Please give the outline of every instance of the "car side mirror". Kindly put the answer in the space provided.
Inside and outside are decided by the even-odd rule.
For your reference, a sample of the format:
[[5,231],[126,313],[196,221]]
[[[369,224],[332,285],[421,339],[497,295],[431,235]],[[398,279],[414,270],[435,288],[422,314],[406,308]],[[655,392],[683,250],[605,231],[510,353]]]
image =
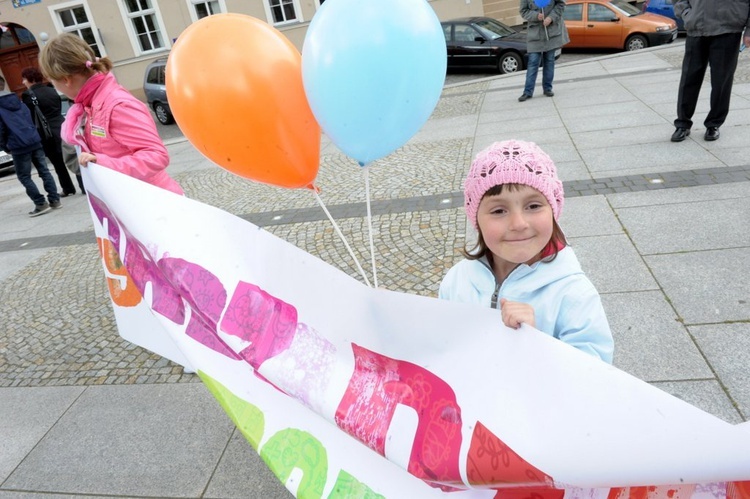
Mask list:
[[483,43],[487,40],[482,36],[476,36],[474,40],[474,41],[482,43]]
[[616,23],[620,22],[620,19],[616,17],[616,18],[611,19],[610,22]]

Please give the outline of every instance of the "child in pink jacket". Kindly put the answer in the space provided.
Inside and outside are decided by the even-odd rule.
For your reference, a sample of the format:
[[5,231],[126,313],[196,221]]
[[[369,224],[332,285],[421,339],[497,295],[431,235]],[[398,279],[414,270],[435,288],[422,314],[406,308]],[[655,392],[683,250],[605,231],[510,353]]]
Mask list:
[[146,106],[118,84],[111,70],[113,63],[107,58],[98,59],[86,42],[73,34],[62,34],[52,40],[44,46],[40,54],[41,70],[57,90],[76,102],[68,112],[61,130],[61,137],[67,143],[80,146],[79,163],[85,167],[90,161],[179,194],[184,194],[179,184],[167,174],[166,169],[169,163],[169,155],[157,132],[155,124]]

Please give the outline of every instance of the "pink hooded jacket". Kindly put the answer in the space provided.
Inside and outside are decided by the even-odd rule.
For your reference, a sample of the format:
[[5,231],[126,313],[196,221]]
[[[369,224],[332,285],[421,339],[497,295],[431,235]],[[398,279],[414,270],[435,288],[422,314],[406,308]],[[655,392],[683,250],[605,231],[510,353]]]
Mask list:
[[[167,174],[166,169],[170,161],[168,153],[157,132],[155,124],[146,106],[116,82],[115,76],[108,72],[94,95],[91,106],[84,109],[83,116],[72,107],[62,128],[63,139],[74,145],[80,145],[82,149],[96,155],[96,163],[151,184],[179,194],[184,194],[178,183]],[[81,121],[85,117],[84,136],[79,133]]]

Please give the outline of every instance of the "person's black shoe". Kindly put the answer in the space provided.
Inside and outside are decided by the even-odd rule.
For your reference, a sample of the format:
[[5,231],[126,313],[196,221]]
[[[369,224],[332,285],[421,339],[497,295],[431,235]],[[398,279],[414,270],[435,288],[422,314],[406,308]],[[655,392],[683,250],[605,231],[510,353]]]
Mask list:
[[75,194],[77,192],[73,191],[71,192],[64,192],[61,194],[60,195],[61,198],[67,197]]
[[704,139],[707,141],[713,141],[718,140],[720,136],[719,127],[708,127],[705,132]]
[[544,91],[544,95],[548,97],[553,97],[555,95],[553,91],[551,90],[546,90],[548,91]]
[[690,128],[677,127],[674,133],[672,134],[671,139],[672,142],[680,142],[685,140],[690,134]]
[[523,102],[532,97],[533,96],[523,93],[518,99],[519,102]]

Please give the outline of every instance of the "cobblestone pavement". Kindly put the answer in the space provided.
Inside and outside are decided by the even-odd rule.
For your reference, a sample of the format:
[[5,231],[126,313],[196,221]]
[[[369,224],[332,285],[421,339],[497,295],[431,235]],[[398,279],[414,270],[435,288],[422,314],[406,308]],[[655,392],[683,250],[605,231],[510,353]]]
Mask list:
[[[121,339],[117,332],[91,231],[36,238],[26,248],[56,248],[5,280],[0,290],[0,322],[4,330],[0,338],[0,387],[197,382],[197,377],[183,374],[182,369]],[[442,275],[461,257],[457,249],[463,246],[465,228],[462,204],[461,182],[472,155],[473,140],[468,138],[408,144],[395,154],[373,163],[369,168],[377,260],[381,287],[434,297]],[[204,168],[175,175],[189,197],[246,218],[355,277],[360,278],[344,245],[339,241],[309,190],[285,191],[241,179],[218,168]],[[318,182],[325,187],[320,195],[367,269],[369,261],[362,172],[353,160],[339,153],[322,154]],[[565,182],[567,197],[712,184],[750,180],[750,164],[720,169],[691,170]],[[488,81],[445,89],[432,119],[476,114],[489,88]],[[681,65],[681,52],[670,51],[657,54],[675,68]],[[186,143],[171,145],[170,152],[175,159],[192,147]],[[737,79],[747,82],[750,64],[741,64]],[[0,241],[0,252],[18,248],[17,241]]]
[[[159,356],[146,351],[120,338],[117,332],[95,242],[84,245],[63,246],[45,255],[4,281],[0,291],[0,322],[3,326],[3,333],[0,337],[0,387],[118,384],[198,381],[196,376],[182,374],[182,368]],[[93,232],[88,239],[93,241]]]

